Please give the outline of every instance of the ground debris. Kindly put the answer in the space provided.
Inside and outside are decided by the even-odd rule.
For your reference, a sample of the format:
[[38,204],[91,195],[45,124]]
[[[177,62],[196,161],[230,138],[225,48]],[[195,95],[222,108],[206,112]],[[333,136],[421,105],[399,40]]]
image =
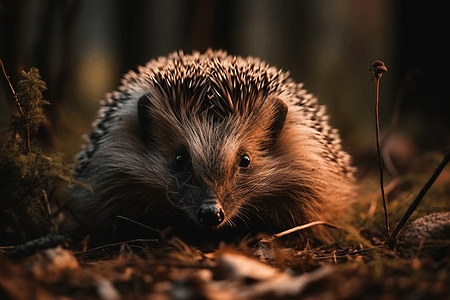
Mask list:
[[6,253],[7,256],[14,259],[20,259],[32,254],[40,250],[45,250],[43,249],[51,248],[63,243],[65,239],[62,235],[55,235],[53,236],[48,236],[32,240],[23,244],[19,245],[8,251]]
[[126,242],[114,255],[110,251],[107,256],[95,259],[87,258],[61,246],[42,250],[20,261],[0,256],[0,298],[13,299],[197,299],[221,300],[226,299],[289,299],[301,297],[309,299],[409,299],[415,293],[421,297],[414,299],[446,299],[449,293],[450,279],[450,257],[445,257],[438,261],[428,258],[416,257],[412,259],[399,257],[394,252],[380,247],[366,248],[344,248],[337,245],[315,248],[306,245],[304,249],[285,248],[273,244],[271,259],[261,258],[253,254],[254,248],[224,246],[213,252],[205,253],[178,240],[174,240],[157,248],[148,247],[146,251],[136,247],[129,247]]

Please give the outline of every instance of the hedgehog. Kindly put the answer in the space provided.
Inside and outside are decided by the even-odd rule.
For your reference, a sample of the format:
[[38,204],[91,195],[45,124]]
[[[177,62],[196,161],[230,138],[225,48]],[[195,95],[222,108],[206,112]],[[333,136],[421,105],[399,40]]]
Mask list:
[[76,179],[88,185],[91,189],[76,186],[72,188],[72,199],[70,206],[83,228],[100,236],[110,233],[117,216],[123,216],[158,229],[170,228],[181,237],[190,236],[202,239],[225,236],[228,231],[234,238],[238,233],[255,234],[261,232],[272,233],[317,220],[335,222],[344,216],[355,194],[354,169],[351,165],[351,158],[342,148],[338,131],[329,125],[325,107],[318,104],[316,99],[284,72],[257,58],[233,56],[223,51],[208,50],[204,53],[195,52],[188,54],[177,52],[151,61],[144,66],[126,74],[118,90],[107,94],[84,149],[78,154],[75,175]]

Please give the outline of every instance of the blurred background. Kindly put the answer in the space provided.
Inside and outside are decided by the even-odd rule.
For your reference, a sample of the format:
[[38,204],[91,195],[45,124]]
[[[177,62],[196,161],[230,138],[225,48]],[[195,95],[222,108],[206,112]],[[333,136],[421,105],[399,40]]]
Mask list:
[[[448,143],[450,119],[449,78],[450,31],[449,1],[440,1],[340,0],[291,1],[259,0],[166,0],[162,1],[74,0],[0,0],[0,56],[13,83],[18,83],[20,71],[36,66],[49,87],[44,96],[53,104],[46,109],[48,120],[36,139],[49,151],[63,151],[70,162],[84,143],[80,136],[89,132],[101,99],[118,86],[123,73],[145,63],[149,60],[177,50],[202,52],[209,48],[226,50],[230,53],[242,56],[257,56],[274,66],[290,72],[294,80],[305,83],[305,87],[327,106],[331,124],[340,130],[345,149],[354,155],[356,165],[375,150],[373,101],[375,88],[368,69],[375,60],[383,60],[389,70],[381,80],[381,131],[386,134],[393,115],[398,117],[387,148],[406,163],[415,155],[424,151],[443,151]],[[2,73],[0,79],[0,128],[4,128],[15,109],[11,92]]]

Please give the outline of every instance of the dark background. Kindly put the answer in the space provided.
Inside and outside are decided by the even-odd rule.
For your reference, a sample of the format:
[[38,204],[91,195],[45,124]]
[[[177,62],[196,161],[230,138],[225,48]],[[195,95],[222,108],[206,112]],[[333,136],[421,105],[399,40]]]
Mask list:
[[[124,72],[157,57],[178,50],[189,52],[193,50],[204,51],[208,48],[221,49],[242,56],[257,56],[275,66],[290,72],[292,77],[319,98],[319,102],[327,105],[331,123],[340,130],[345,148],[357,157],[374,149],[374,125],[373,114],[374,87],[369,71],[371,65],[377,58],[385,62],[389,70],[381,79],[381,128],[384,133],[389,125],[397,99],[401,100],[399,119],[394,135],[399,141],[394,147],[412,147],[416,150],[442,152],[448,142],[450,117],[449,80],[450,29],[449,6],[448,1],[330,1],[280,1],[258,0],[248,1],[176,0],[154,1],[121,1],[93,0],[89,1],[45,0],[35,1],[0,1],[0,57],[4,62],[13,84],[17,84],[19,70],[38,67],[49,88],[44,97],[53,103],[47,110],[48,120],[38,138],[47,149],[63,151],[70,160],[81,147],[81,135],[88,132],[98,110],[98,100],[117,87]],[[4,127],[14,108],[11,93],[2,75],[0,81],[0,128]]]

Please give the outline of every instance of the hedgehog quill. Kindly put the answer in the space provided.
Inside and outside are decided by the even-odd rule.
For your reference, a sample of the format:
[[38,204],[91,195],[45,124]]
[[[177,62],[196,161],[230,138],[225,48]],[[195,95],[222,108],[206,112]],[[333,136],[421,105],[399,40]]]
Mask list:
[[232,56],[225,52],[209,50],[202,54],[177,52],[150,62],[136,71],[126,74],[118,90],[107,95],[86,145],[77,158],[76,179],[91,186],[92,190],[73,186],[71,208],[85,227],[98,233],[110,231],[116,217],[120,215],[137,220],[156,228],[172,227],[186,234],[208,237],[208,232],[215,236],[228,232],[256,233],[262,231],[272,233],[317,220],[333,221],[343,216],[354,195],[355,187],[350,157],[342,148],[338,132],[329,126],[324,106],[318,105],[316,99],[286,74],[256,58]]

